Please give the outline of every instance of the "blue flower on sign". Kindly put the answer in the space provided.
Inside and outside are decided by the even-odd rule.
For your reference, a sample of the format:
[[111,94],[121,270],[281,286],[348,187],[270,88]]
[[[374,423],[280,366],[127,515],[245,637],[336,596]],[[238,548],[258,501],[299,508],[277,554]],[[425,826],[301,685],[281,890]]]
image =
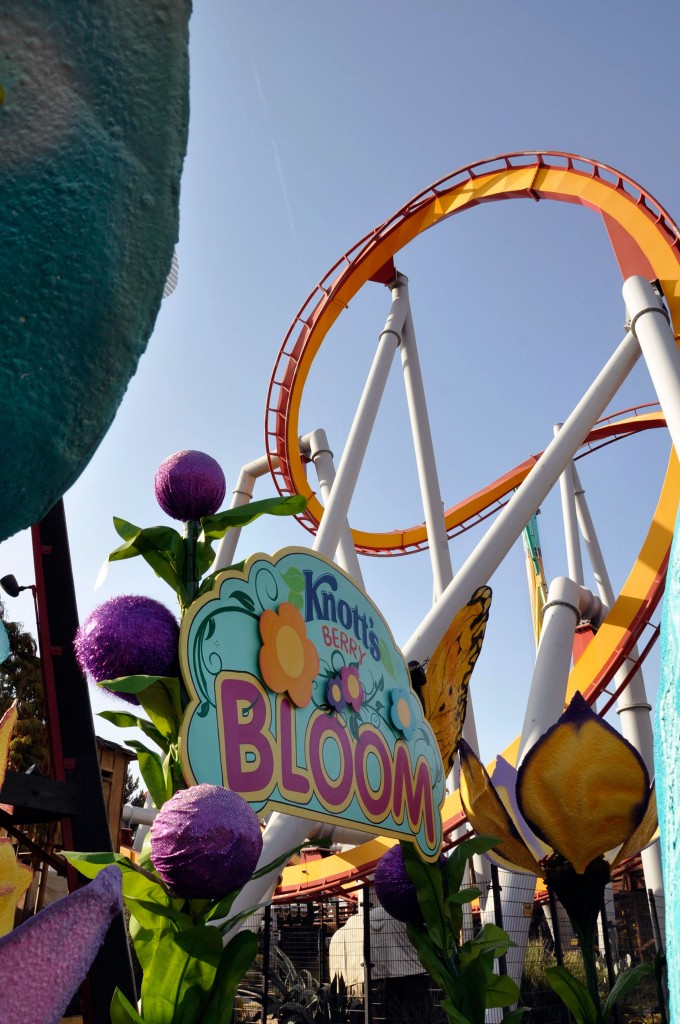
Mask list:
[[417,697],[407,689],[394,688],[389,693],[390,703],[389,712],[391,721],[396,730],[402,733],[406,741],[411,738],[420,722],[422,717],[421,707]]

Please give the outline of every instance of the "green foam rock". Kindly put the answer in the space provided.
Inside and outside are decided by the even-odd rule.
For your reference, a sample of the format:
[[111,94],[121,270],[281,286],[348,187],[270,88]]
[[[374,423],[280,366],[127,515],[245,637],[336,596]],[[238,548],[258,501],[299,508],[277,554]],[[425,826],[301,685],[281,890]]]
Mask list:
[[189,0],[3,0],[0,41],[0,540],[40,519],[79,476],[107,430],[153,329],[177,237],[180,175],[187,146]]

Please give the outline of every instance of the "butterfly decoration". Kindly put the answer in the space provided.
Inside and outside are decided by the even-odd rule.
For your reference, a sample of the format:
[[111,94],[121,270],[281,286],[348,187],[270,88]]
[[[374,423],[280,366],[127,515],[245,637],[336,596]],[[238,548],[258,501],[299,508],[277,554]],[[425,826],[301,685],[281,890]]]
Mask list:
[[475,591],[469,601],[457,612],[427,665],[424,683],[420,689],[420,695],[426,716],[432,728],[439,747],[446,774],[451,770],[462,734],[470,679],[481,650],[490,608],[492,592],[488,586],[482,586]]

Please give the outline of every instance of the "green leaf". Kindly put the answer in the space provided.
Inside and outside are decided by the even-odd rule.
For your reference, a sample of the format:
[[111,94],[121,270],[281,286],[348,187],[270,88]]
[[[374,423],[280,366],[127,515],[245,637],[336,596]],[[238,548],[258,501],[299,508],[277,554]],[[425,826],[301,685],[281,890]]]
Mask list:
[[237,927],[236,926],[252,916],[252,914],[258,910],[267,906],[269,901],[265,901],[245,909],[222,921],[215,919],[215,925],[218,925],[224,934],[227,934]]
[[153,742],[166,752],[168,748],[168,742],[155,727],[149,721],[124,712],[108,711],[98,713],[98,716],[110,722],[120,728],[138,728]]
[[111,1024],[144,1024],[144,1021],[136,1009],[128,1000],[118,987],[116,988],[113,995],[110,1009]]
[[458,1010],[451,1000],[447,999],[443,999],[440,1004],[446,1013],[449,1021],[453,1022],[453,1024],[471,1024],[470,1019]]
[[486,1009],[510,1006],[520,998],[520,991],[518,986],[509,975],[501,975],[491,974],[487,981],[485,1000]]
[[293,855],[298,854],[306,846],[311,846],[315,848],[323,847],[329,845],[324,841],[319,841],[312,844],[305,841],[292,848],[280,855],[257,870],[252,874],[251,880],[257,879],[266,875],[276,868],[283,866],[287,863]]
[[306,499],[301,496],[290,496],[266,499],[249,503],[235,508],[228,509],[214,515],[201,518],[201,524],[204,535],[207,539],[221,539],[230,528],[246,526],[263,514],[282,516],[296,515],[306,508]]
[[69,851],[63,854],[78,872],[88,879],[95,878],[103,869],[112,864],[117,863],[122,873],[122,889],[124,898],[142,898],[162,904],[169,905],[172,901],[161,880],[148,871],[134,864],[124,854],[106,853],[85,853]]
[[172,788],[167,784],[160,756],[154,752],[147,750],[142,745],[128,740],[128,744],[138,750],[138,766],[146,787],[153,802],[157,809],[161,809],[166,800],[172,796]]
[[154,1024],[178,1024],[182,1020],[187,1021],[188,1015],[185,1010],[191,1008],[194,1020],[198,1019],[196,1012],[212,987],[218,963],[222,954],[222,940],[218,929],[201,926],[177,932],[168,932],[160,937],[151,966],[144,972],[142,988],[142,1010],[144,1018]]
[[517,945],[510,938],[507,932],[494,924],[486,924],[480,930],[475,937],[464,944],[460,950],[461,961],[472,960],[484,954],[491,954],[492,960],[506,953],[508,949]]
[[154,725],[163,737],[171,743],[177,743],[182,716],[181,687],[179,679],[175,677],[160,677],[153,683],[138,694],[138,699]]
[[480,890],[474,886],[470,886],[469,888],[450,893],[446,898],[446,902],[462,905],[472,902],[480,897]]
[[452,980],[446,965],[442,958],[440,950],[436,947],[427,932],[426,927],[420,925],[406,924],[409,939],[416,950],[421,963],[427,973],[431,975],[436,984],[444,991],[450,992]]
[[169,753],[170,743],[151,723],[144,719],[137,719],[137,726],[144,735],[154,743],[165,753]]
[[379,641],[379,646],[381,661],[384,665],[389,675],[394,679],[396,679],[396,674],[389,650],[385,641],[381,638]]
[[177,677],[164,677],[156,675],[143,675],[130,675],[103,681],[98,684],[102,688],[120,693],[134,694],[138,696],[148,688],[159,682],[167,683],[178,682]]
[[477,959],[467,964],[463,969],[461,965],[460,982],[460,987],[462,998],[459,1004],[460,1010],[475,1024],[484,1024],[486,1004],[486,990],[489,979],[489,972],[483,960]]
[[235,890],[224,897],[215,904],[211,902],[208,908],[201,914],[201,919],[207,922],[226,917],[231,909],[233,903],[240,890]]
[[169,922],[178,930],[189,928],[193,923],[191,917],[178,909],[177,904],[184,901],[173,901],[176,905],[130,897],[126,897],[125,902],[131,915],[136,919],[143,928],[151,930],[156,930],[160,928],[166,928]]
[[120,728],[138,727],[138,718],[131,714],[124,712],[110,711],[98,712],[98,716]]
[[291,566],[281,577],[283,581],[288,587],[290,591],[297,594],[301,594],[305,588],[305,579],[301,570],[295,566]]
[[[298,495],[287,498],[266,498],[262,501],[249,503],[208,516],[204,516],[201,520],[202,531],[196,549],[196,558],[199,577],[210,568],[215,558],[211,541],[217,541],[225,535],[227,530],[247,525],[262,515],[296,515],[305,509],[307,500]],[[239,566],[229,566],[234,569]]]
[[614,1007],[622,998],[639,985],[643,978],[653,974],[655,969],[651,963],[642,963],[631,969],[620,973],[603,1006],[602,1017],[604,1024],[607,1024]]
[[223,951],[202,1019],[200,1024],[223,1024],[231,1019],[234,999],[239,982],[253,963],[258,950],[258,939],[252,932],[246,930],[239,933],[230,941]]
[[588,991],[564,966],[548,967],[545,972],[546,979],[555,992],[572,1014],[577,1024],[598,1024],[598,1012]]
[[529,1007],[520,1007],[506,1014],[503,1017],[503,1024],[520,1024],[525,1014],[529,1012]]
[[459,890],[463,880],[468,861],[476,854],[484,853],[498,845],[500,841],[494,837],[486,835],[477,835],[457,845],[451,852],[444,868],[444,882],[447,893],[455,892]]
[[410,879],[416,887],[418,903],[433,941],[443,952],[448,951],[449,940],[446,931],[442,874],[438,864],[427,864],[421,860],[412,843],[401,842],[401,846],[405,866]]
[[[217,577],[222,573],[230,570],[237,571],[242,571],[246,562],[241,561],[223,569],[217,570],[204,578],[197,593],[197,597],[207,593],[213,586]],[[200,549],[201,542],[199,541],[197,550]],[[211,547],[211,558],[214,557]]]
[[[128,930],[138,959],[143,971],[147,971],[151,967],[159,939],[163,929],[144,929],[135,918],[131,917],[128,924]],[[164,922],[167,926],[166,931],[172,930],[169,922]]]
[[121,560],[141,555],[159,577],[169,584],[177,594],[183,605],[189,604],[189,600],[183,582],[184,558],[184,548],[182,536],[171,527],[154,527],[142,529],[114,516],[114,525],[118,533],[124,540],[124,544],[109,554],[109,561]]

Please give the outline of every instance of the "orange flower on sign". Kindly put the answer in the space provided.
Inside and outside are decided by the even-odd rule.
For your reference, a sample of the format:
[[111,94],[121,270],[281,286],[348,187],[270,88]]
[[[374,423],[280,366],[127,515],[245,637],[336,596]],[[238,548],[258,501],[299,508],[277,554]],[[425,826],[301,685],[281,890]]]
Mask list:
[[259,618],[259,630],[263,644],[259,656],[259,665],[263,680],[270,689],[277,693],[287,692],[293,702],[299,707],[305,707],[311,699],[313,681],[319,671],[320,665],[316,649],[307,636],[305,622],[299,611],[291,603],[283,602],[277,611],[266,609]]

